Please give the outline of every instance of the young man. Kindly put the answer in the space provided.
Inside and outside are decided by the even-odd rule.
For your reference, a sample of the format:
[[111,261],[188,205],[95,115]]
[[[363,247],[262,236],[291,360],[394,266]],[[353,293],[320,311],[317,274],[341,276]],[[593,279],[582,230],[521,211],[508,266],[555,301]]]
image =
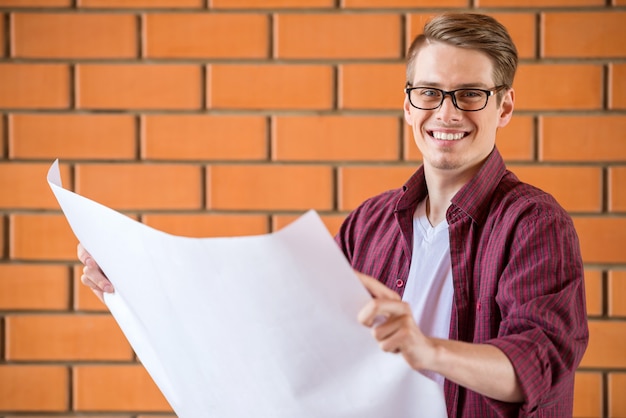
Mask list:
[[[582,263],[578,241],[571,219],[551,196],[518,180],[507,170],[495,146],[496,130],[509,122],[514,106],[513,80],[517,64],[517,51],[505,28],[490,17],[474,14],[446,14],[432,19],[409,48],[404,113],[423,157],[423,164],[403,187],[369,199],[348,216],[335,240],[374,297],[359,314],[359,321],[369,327],[383,350],[401,354],[410,366],[444,385],[449,417],[572,416],[574,375],[588,342]],[[113,288],[89,254],[79,244],[78,257],[86,265],[82,279],[99,296]]]
[[506,126],[512,115],[515,97],[512,85],[517,63],[517,51],[505,28],[489,16],[473,14],[446,14],[432,19],[409,48],[404,114],[423,157],[423,164],[403,187],[369,199],[348,216],[335,240],[374,297],[359,315],[360,322],[369,327],[383,350],[401,354],[410,366],[444,384],[449,417],[572,416],[574,374],[588,343],[582,260],[572,220],[551,196],[518,180],[511,172],[507,171],[495,144],[497,129]]

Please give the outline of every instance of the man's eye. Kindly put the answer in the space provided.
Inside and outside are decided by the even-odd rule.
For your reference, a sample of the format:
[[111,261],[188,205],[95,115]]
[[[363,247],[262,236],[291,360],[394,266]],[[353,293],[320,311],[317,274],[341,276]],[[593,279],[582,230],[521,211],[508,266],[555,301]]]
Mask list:
[[420,91],[420,95],[428,97],[436,97],[440,95],[439,91],[431,89],[423,89]]
[[475,98],[480,98],[485,95],[482,92],[478,90],[461,90],[463,91],[459,91],[459,93],[461,97],[470,99]]

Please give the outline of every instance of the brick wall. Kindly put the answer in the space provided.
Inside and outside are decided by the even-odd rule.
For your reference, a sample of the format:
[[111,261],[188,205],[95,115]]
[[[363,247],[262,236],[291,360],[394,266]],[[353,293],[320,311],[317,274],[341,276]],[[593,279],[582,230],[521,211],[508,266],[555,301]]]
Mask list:
[[76,243],[45,181],[45,172],[53,160],[59,157],[66,186],[157,228],[176,234],[199,236],[258,234],[276,230],[309,208],[318,210],[331,232],[335,232],[345,214],[367,196],[402,184],[421,159],[402,118],[404,72],[403,51],[429,15],[442,10],[477,10],[490,13],[507,25],[520,50],[521,63],[516,82],[516,117],[499,135],[498,144],[511,169],[528,181],[552,193],[572,215],[580,236],[585,264],[591,343],[577,375],[575,412],[577,417],[626,417],[626,35],[626,0],[14,0],[0,0],[0,417],[46,416],[143,417],[172,413],[103,305],[78,282],[81,272],[75,257]]

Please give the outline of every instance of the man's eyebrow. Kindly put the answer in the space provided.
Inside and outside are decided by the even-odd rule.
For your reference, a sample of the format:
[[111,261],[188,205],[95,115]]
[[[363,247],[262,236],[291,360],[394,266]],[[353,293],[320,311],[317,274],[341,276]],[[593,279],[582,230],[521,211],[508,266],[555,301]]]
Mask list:
[[[478,82],[476,83],[466,83],[460,84],[455,86],[452,90],[461,89],[467,89],[471,88],[486,89],[491,88],[484,83]],[[442,83],[426,81],[427,80],[420,80],[415,83],[411,84],[414,86],[425,87],[432,87],[442,89],[443,84]]]

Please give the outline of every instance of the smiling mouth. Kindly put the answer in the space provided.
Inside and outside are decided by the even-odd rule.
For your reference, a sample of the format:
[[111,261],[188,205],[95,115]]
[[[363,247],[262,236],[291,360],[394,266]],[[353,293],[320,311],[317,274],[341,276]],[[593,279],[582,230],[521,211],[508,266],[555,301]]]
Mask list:
[[462,139],[468,135],[469,133],[465,132],[449,133],[437,131],[430,131],[429,134],[434,138],[438,140],[449,141],[456,141]]

